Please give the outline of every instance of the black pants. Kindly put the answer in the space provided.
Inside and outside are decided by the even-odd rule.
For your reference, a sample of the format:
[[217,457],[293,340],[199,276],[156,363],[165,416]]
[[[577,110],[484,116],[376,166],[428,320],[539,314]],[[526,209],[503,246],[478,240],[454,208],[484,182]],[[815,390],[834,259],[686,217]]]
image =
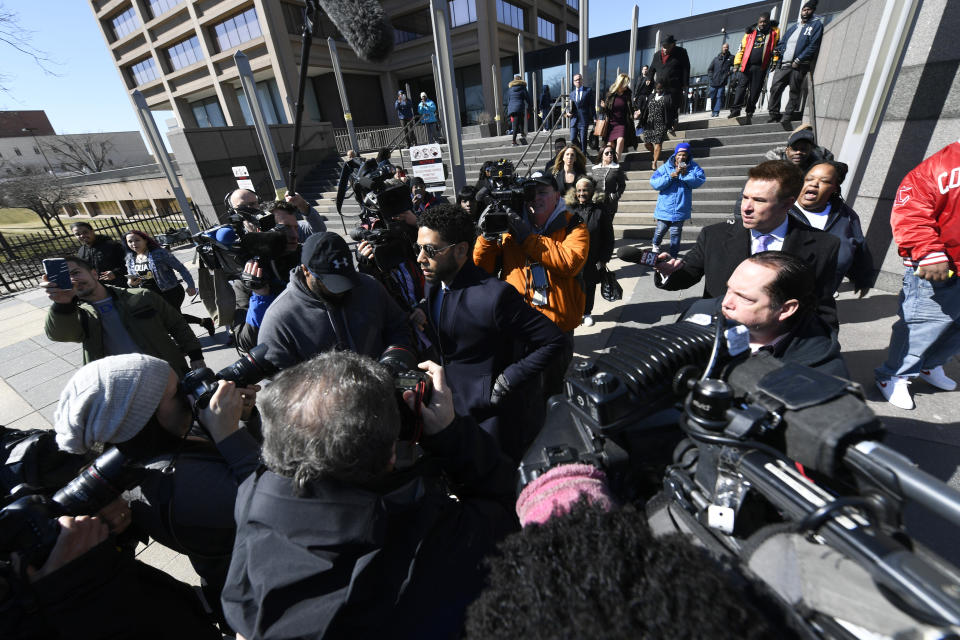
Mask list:
[[159,292],[162,298],[175,309],[179,312],[187,323],[199,325],[203,323],[201,318],[191,315],[182,313],[181,306],[185,298],[185,292],[182,286],[178,285],[168,290]]
[[682,105],[686,105],[686,99],[682,90],[682,87],[676,86],[678,87],[672,87],[668,90],[672,104],[668,113],[666,114],[667,118],[667,128],[675,128],[678,123],[679,117],[679,111]]
[[563,393],[563,381],[567,370],[573,358],[574,348],[574,332],[572,330],[564,334],[564,348],[560,354],[552,360],[542,373],[544,400],[545,402],[551,396]]
[[408,119],[400,119],[400,123],[404,130],[404,136],[408,147],[415,146],[416,144],[416,137],[414,129],[414,125],[412,125]]
[[766,74],[762,65],[750,65],[743,73],[735,95],[731,110],[738,111],[744,107],[747,114],[753,114],[761,91]]
[[809,68],[809,64],[799,63],[795,69],[792,65],[785,65],[774,74],[770,91],[768,109],[771,116],[780,116],[780,105],[784,89],[789,85],[789,96],[786,106],[785,113],[790,116],[798,111],[803,80]]
[[511,113],[509,116],[512,122],[513,138],[513,142],[516,142],[518,132],[522,140],[525,139],[525,135],[526,131],[525,126],[525,113]]

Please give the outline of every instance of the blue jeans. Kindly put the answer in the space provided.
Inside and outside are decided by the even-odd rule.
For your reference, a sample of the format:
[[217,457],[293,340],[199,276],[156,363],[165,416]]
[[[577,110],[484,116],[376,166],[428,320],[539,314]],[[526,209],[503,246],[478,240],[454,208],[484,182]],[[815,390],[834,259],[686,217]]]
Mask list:
[[960,283],[956,277],[941,283],[932,283],[914,275],[913,270],[908,267],[905,272],[900,299],[899,317],[892,329],[887,361],[874,372],[879,379],[894,376],[916,377],[922,370],[928,370],[942,365],[951,357],[960,351]]
[[711,102],[712,114],[715,116],[719,115],[719,111],[723,108],[725,96],[725,86],[715,87],[710,86],[709,95]]
[[587,128],[585,124],[582,127],[579,123],[576,125],[570,127],[570,142],[579,146],[582,152],[586,154],[588,149],[587,144],[588,143]]
[[673,222],[661,220],[657,220],[655,232],[653,238],[653,244],[659,246],[665,232],[669,229],[670,244],[669,253],[675,259],[678,255],[684,221]]

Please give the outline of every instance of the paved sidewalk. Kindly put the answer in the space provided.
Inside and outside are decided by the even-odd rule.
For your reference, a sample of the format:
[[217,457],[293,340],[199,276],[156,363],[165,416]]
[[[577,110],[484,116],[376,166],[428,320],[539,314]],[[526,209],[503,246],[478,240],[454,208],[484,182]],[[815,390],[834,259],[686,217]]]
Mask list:
[[[914,459],[922,468],[960,489],[960,391],[940,392],[920,382],[914,385],[917,410],[905,412],[886,403],[874,387],[872,370],[885,356],[891,326],[896,317],[897,295],[877,290],[861,301],[848,291],[839,295],[840,339],[853,379],[865,387],[869,406],[882,418],[889,431],[888,442]],[[49,302],[44,292],[33,290],[0,300],[0,424],[21,428],[50,428],[60,390],[81,363],[80,344],[50,342],[44,335],[43,324]],[[682,311],[701,294],[701,287],[682,292],[665,292],[654,288],[649,269],[614,259],[609,266],[615,271],[624,290],[624,300],[612,304],[598,295],[593,314],[596,325],[576,329],[576,357],[591,357],[607,346],[610,333],[617,324],[642,328],[676,320]],[[154,543],[142,550],[140,558],[187,582],[198,585],[198,579],[186,558]],[[222,328],[211,339],[200,327],[194,327],[204,348],[206,363],[216,371],[238,359],[235,349],[225,346],[226,334]],[[207,314],[201,303],[187,301],[184,311],[203,317]],[[955,359],[946,366],[947,375],[960,380],[960,364]],[[195,272],[190,249],[176,255]],[[619,240],[617,247],[637,240]]]

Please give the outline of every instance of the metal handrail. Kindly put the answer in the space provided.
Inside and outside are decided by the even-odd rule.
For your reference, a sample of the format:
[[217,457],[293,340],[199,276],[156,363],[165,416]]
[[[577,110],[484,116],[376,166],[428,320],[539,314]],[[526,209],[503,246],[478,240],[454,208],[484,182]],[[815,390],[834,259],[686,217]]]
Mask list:
[[[541,145],[536,155],[527,170],[525,177],[529,176],[539,159],[544,147],[550,142],[553,133],[562,120],[562,118],[556,118],[552,126],[549,130],[548,136]],[[525,157],[534,146],[540,134],[546,130],[539,127],[532,140],[515,164],[515,168],[519,170],[523,164]],[[567,94],[559,94],[551,105],[549,113],[555,109],[561,101],[568,97]]]

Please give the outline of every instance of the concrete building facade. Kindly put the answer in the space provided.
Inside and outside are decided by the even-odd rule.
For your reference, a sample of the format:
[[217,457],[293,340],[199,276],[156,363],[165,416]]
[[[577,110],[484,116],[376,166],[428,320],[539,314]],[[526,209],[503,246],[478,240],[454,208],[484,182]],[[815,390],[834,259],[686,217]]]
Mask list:
[[46,135],[28,135],[21,133],[20,137],[0,137],[0,178],[14,176],[25,171],[44,171],[61,175],[86,174],[154,163],[153,156],[148,152],[139,131],[121,131],[78,134]]
[[[140,89],[152,110],[172,110],[181,129],[249,125],[253,122],[240,85],[233,57],[238,50],[248,56],[255,76],[260,103],[270,124],[292,123],[298,79],[303,3],[293,0],[88,0],[128,93]],[[305,101],[307,118],[344,127],[342,111],[334,83],[326,37],[332,37],[341,44],[338,49],[356,126],[375,126],[397,122],[393,104],[397,91],[408,86],[414,96],[423,91],[436,97],[430,59],[434,49],[428,0],[385,0],[381,3],[395,29],[395,50],[385,63],[373,64],[362,61],[349,48],[326,15],[320,19],[310,57]],[[483,112],[494,113],[493,83],[504,84],[518,69],[516,57],[518,34],[522,34],[526,52],[578,39],[579,0],[450,0],[451,34],[457,87],[463,124],[475,123]],[[499,78],[494,78],[491,69],[496,65]]]

